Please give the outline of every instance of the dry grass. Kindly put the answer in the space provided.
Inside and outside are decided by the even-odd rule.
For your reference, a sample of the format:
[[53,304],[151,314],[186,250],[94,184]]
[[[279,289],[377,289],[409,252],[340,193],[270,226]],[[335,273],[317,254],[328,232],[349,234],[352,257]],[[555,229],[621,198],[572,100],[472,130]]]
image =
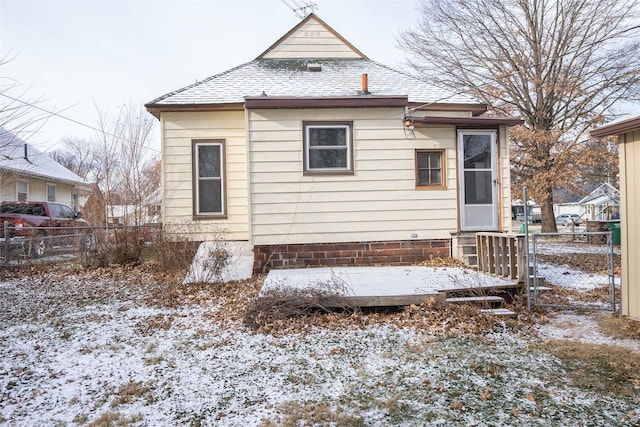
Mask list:
[[619,317],[613,314],[610,316],[602,317],[599,321],[599,325],[602,330],[602,332],[611,337],[622,339],[631,339],[640,340],[640,321],[635,320],[625,317]]
[[[124,417],[119,414],[110,411],[100,415],[96,420],[88,424],[89,427],[122,427],[134,425],[141,422],[143,419],[142,415],[140,415],[129,417]],[[82,423],[87,421],[82,421],[83,417],[79,417],[76,419],[78,423]]]
[[622,397],[630,397],[637,396],[640,385],[640,354],[626,348],[610,345],[591,344],[568,340],[549,340],[539,345],[539,349],[554,355],[564,362],[566,371],[566,379],[577,387],[590,389],[605,393],[612,393]]
[[324,402],[318,403],[311,403],[289,402],[278,406],[278,413],[284,414],[274,420],[262,420],[260,427],[277,427],[318,426],[351,427],[366,426],[363,417],[345,413],[341,406]]

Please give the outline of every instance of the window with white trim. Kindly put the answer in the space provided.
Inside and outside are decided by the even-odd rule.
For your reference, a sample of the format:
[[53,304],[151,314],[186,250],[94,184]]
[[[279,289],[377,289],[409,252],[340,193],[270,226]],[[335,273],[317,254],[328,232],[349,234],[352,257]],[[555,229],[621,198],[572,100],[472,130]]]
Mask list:
[[28,182],[26,181],[25,181],[20,180],[16,181],[16,200],[19,201],[27,201],[28,199]]
[[303,122],[304,142],[304,173],[309,174],[353,174],[353,155],[352,132],[352,122]]
[[223,141],[194,141],[193,147],[194,159],[194,215],[204,217],[209,216],[220,217],[226,215],[225,206],[224,157],[224,145]]
[[56,196],[56,185],[54,184],[47,183],[46,186],[46,191],[47,201],[51,202],[55,202]]

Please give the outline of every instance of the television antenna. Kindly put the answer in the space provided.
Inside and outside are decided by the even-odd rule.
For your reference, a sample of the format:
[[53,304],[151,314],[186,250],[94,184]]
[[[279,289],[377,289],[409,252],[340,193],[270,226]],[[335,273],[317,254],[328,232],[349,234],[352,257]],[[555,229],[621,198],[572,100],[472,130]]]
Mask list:
[[318,9],[317,4],[306,0],[280,0],[289,8],[290,8],[299,19],[303,19],[311,13]]

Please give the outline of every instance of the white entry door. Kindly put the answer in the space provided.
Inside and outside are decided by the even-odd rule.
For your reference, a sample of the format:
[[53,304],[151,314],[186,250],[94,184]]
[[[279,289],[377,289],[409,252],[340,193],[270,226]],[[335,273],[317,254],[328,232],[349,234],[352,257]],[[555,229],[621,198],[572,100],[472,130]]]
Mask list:
[[496,131],[485,131],[459,130],[458,135],[458,147],[460,195],[460,223],[462,231],[482,231],[498,229],[498,196]]

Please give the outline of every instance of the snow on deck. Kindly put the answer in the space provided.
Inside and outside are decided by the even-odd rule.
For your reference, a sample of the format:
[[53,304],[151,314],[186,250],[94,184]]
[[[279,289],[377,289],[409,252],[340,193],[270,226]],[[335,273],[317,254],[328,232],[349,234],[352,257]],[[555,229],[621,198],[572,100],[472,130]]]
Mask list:
[[263,283],[259,296],[264,296],[272,292],[327,290],[344,297],[357,299],[363,306],[384,305],[400,305],[424,302],[425,298],[437,295],[445,291],[502,287],[513,287],[515,283],[509,280],[458,267],[427,267],[415,266],[405,267],[385,266],[383,267],[344,267],[271,270]]

